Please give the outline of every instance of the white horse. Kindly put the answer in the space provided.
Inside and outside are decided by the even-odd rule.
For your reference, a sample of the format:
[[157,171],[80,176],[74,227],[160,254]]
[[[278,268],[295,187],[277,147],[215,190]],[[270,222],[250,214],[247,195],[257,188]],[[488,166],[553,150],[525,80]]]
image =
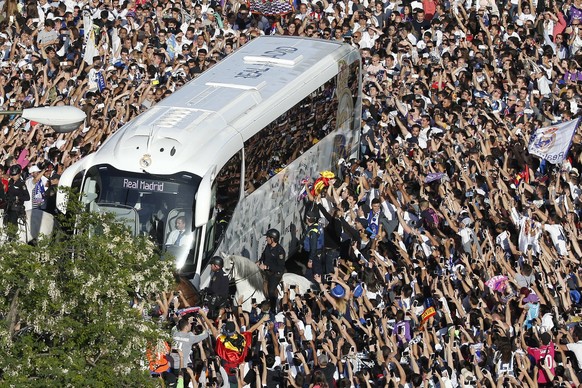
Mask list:
[[[233,255],[223,255],[224,265],[223,269],[230,279],[234,281],[236,288],[235,300],[238,300],[242,296],[243,301],[242,306],[244,311],[251,311],[251,299],[255,299],[258,304],[265,300],[264,289],[264,280],[261,272],[256,263],[243,256]],[[292,273],[285,273],[282,278],[281,284],[290,285],[290,297],[294,298],[296,294],[304,294],[308,289],[317,288],[311,281],[300,275]],[[282,288],[279,284],[279,296],[282,297]]]

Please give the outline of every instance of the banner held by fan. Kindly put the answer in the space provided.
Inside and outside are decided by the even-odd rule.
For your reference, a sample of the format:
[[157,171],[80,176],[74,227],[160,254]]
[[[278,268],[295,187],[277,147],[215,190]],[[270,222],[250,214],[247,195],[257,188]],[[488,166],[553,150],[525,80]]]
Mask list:
[[577,119],[543,128],[537,129],[531,136],[528,148],[529,153],[544,159],[553,164],[559,164],[565,159],[568,153],[573,137],[576,132],[580,119]]
[[267,16],[278,16],[287,14],[294,11],[292,3],[288,0],[249,0],[248,5],[250,12],[256,14],[261,14]]
[[436,309],[433,307],[435,306],[429,306],[421,315],[421,326],[422,326],[432,317],[436,315]]

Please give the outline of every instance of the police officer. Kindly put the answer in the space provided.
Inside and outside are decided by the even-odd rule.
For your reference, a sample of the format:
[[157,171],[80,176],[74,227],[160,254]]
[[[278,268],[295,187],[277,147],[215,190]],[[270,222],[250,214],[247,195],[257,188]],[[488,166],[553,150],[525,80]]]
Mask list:
[[318,209],[328,222],[323,230],[324,236],[324,253],[322,257],[323,274],[329,274],[334,273],[336,264],[340,254],[340,248],[342,244],[342,235],[343,231],[341,219],[342,212],[339,207],[334,208],[331,215],[323,205],[318,201]]
[[278,295],[277,287],[285,271],[285,264],[286,254],[284,248],[279,244],[280,236],[280,232],[275,229],[269,229],[265,235],[267,244],[259,260],[259,268],[264,271],[267,289],[265,290],[271,304],[271,308],[274,310],[276,306]]
[[12,165],[9,170],[10,179],[8,184],[8,188],[6,194],[6,200],[7,204],[5,218],[5,224],[18,225],[18,219],[25,219],[25,211],[24,202],[29,201],[30,199],[30,195],[27,189],[24,181],[21,177],[22,169],[20,165]]
[[49,181],[49,186],[45,194],[45,202],[44,211],[45,211],[54,215],[58,214],[58,210],[56,206],[56,198],[57,194],[60,175],[55,173],[50,176]]
[[219,256],[214,256],[210,261],[211,269],[212,273],[211,278],[208,289],[212,294],[220,296],[226,299],[229,295],[229,280],[226,273],[224,273],[223,268],[224,264],[223,259]]
[[308,265],[310,261],[312,273],[315,275],[321,275],[323,272],[321,257],[323,252],[324,244],[323,232],[318,223],[319,213],[316,211],[312,211],[307,214],[306,221],[307,226],[305,235],[303,241],[303,250],[308,254]]
[[214,256],[209,262],[212,274],[208,288],[206,290],[206,300],[209,310],[209,317],[213,317],[217,313],[219,308],[224,306],[228,300],[229,294],[229,280],[227,274],[223,272],[224,260],[219,256]]

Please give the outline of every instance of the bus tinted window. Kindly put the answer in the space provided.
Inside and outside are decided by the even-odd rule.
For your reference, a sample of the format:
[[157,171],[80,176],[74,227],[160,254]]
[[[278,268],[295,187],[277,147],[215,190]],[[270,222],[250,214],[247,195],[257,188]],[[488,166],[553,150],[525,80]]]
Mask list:
[[242,164],[241,151],[232,157],[221,169],[216,179],[216,208],[215,227],[213,240],[216,246],[224,235],[230,221],[240,198],[240,192]]
[[[359,60],[354,62],[350,65],[350,69],[348,79],[348,86],[352,93],[353,101],[353,106],[358,106],[358,99],[360,95],[359,91],[360,87],[360,69],[361,63]],[[361,115],[355,115],[354,118],[359,118]]]
[[323,138],[336,129],[337,102],[336,87],[336,77],[333,77],[297,104],[271,123],[267,127],[245,142],[245,195],[248,195],[265,183],[282,169],[291,163]]
[[[135,219],[136,227],[135,233],[149,235],[161,246],[173,228],[175,220],[171,217],[184,216],[191,231],[192,210],[195,206],[193,199],[201,178],[191,174],[181,173],[168,176],[159,176],[139,174],[121,171],[106,165],[99,165],[88,170],[83,192],[87,198],[87,203],[90,210],[113,212],[117,214],[119,218],[130,218]],[[134,209],[127,215],[123,215],[114,209]]]

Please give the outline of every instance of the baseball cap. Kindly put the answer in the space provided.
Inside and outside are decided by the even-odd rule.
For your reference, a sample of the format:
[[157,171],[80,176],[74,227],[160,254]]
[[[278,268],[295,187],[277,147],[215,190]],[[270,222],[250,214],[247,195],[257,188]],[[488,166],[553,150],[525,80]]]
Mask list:
[[532,292],[525,298],[523,300],[524,303],[537,303],[539,302],[539,298],[536,294]]
[[34,165],[33,166],[29,168],[29,173],[31,173],[31,174],[36,172],[40,172],[41,171],[38,166]]

